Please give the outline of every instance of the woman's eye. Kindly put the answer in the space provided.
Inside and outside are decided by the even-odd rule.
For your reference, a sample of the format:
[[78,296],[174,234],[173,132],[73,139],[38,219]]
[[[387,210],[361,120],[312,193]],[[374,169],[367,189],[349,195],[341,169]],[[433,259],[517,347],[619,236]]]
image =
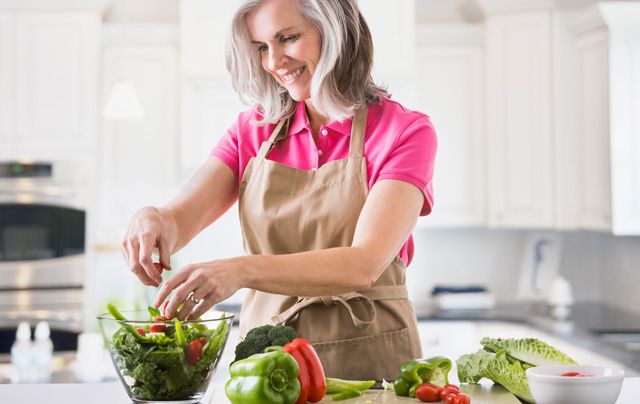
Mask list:
[[257,51],[260,53],[264,52],[268,49],[266,45],[260,45],[259,47],[258,45]]
[[288,35],[290,36],[286,36],[282,37],[282,42],[293,42],[298,39],[298,35]]

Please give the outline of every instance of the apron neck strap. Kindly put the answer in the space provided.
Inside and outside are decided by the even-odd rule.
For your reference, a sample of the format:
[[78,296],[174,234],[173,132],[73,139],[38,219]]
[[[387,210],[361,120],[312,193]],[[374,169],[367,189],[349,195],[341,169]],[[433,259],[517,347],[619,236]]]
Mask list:
[[349,157],[351,158],[364,156],[364,144],[366,124],[368,107],[366,105],[356,110],[352,122]]
[[268,140],[263,143],[256,157],[258,160],[262,160],[266,158],[267,154],[271,151],[277,142],[287,136],[291,117],[287,119],[281,119],[276,126],[272,132]]
[[[352,122],[349,157],[360,157],[364,155],[364,144],[366,124],[368,107],[366,105],[356,110]],[[259,160],[265,159],[267,155],[279,140],[285,138],[288,134],[289,125],[292,118],[280,120],[272,132],[268,140],[263,143],[256,157]]]

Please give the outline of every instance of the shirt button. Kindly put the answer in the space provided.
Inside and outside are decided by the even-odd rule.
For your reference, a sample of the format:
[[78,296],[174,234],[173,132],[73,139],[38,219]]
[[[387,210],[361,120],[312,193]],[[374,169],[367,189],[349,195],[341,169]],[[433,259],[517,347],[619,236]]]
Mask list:
[[328,135],[328,131],[325,129],[323,129],[322,128],[321,133],[323,136],[327,136]]

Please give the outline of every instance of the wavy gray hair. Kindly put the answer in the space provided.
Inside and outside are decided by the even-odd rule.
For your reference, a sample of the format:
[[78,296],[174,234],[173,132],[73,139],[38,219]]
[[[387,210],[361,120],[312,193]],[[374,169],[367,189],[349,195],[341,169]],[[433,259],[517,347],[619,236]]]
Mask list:
[[[356,109],[367,104],[378,102],[381,96],[390,96],[387,91],[373,82],[371,75],[373,63],[373,44],[370,30],[359,9],[355,0],[298,0],[299,12],[317,27],[322,39],[321,55],[312,79],[310,92],[314,107],[331,119],[341,121],[352,116]],[[262,68],[259,54],[253,50],[250,34],[246,22],[246,16],[261,4],[262,0],[246,0],[238,9],[233,18],[226,44],[226,66],[231,75],[233,87],[245,104],[258,105],[264,118],[256,123],[262,125],[276,122],[293,114],[294,100],[282,89],[274,78]]]

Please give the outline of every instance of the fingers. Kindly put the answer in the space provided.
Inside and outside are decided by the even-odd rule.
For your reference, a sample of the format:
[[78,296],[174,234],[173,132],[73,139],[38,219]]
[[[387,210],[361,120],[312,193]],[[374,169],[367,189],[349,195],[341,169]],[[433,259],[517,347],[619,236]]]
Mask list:
[[165,237],[159,237],[158,243],[159,257],[160,263],[163,269],[171,270],[170,259],[170,253],[168,244]]
[[136,241],[125,238],[122,244],[122,251],[126,261],[127,265],[131,271],[135,275],[147,286],[153,286],[157,284],[153,279],[149,277],[140,265],[137,259],[138,255],[138,245]]
[[[176,287],[166,310],[171,316],[177,315],[178,319],[182,320],[187,317],[191,310],[196,304],[190,297],[192,292],[194,293],[194,298],[199,301],[208,294],[205,290],[206,284],[203,280],[204,277],[201,272],[194,272],[187,280],[177,287]],[[178,312],[178,308],[181,304],[182,306]]]
[[[153,307],[157,308],[168,296],[171,292],[188,279],[190,274],[197,268],[193,265],[189,265],[174,274],[171,278],[164,283],[157,293],[154,299],[153,303]],[[173,313],[179,304],[179,303],[172,307],[174,311],[170,311],[169,308],[170,303],[166,309],[166,313]]]
[[155,242],[155,238],[152,234],[148,233],[144,233],[139,239],[139,247],[138,262],[150,279],[151,278],[153,281],[153,285],[158,286],[162,282],[162,278],[160,273],[155,269],[151,256],[152,252]]
[[210,299],[209,295],[208,297],[202,300],[199,304],[194,307],[189,315],[188,314],[187,320],[194,320],[200,317],[208,311],[215,303],[214,301]]

